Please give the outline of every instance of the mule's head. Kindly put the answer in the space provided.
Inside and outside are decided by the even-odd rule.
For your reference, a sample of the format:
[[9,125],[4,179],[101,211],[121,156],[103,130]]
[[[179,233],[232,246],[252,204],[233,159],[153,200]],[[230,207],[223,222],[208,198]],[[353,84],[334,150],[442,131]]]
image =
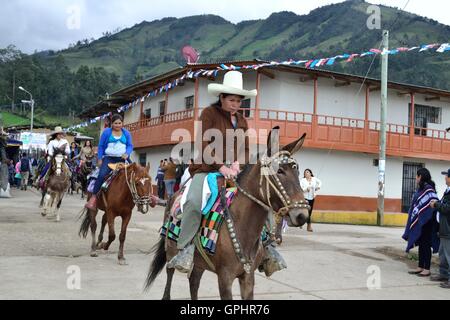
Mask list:
[[152,180],[149,174],[150,166],[143,167],[134,163],[131,167],[133,168],[133,174],[129,177],[130,187],[137,197],[138,200],[136,204],[138,211],[145,215],[149,210],[149,206],[153,207],[155,206],[152,200]]
[[[300,185],[299,176],[299,165],[293,156],[300,150],[306,138],[306,134],[292,143],[279,149],[279,127],[275,127],[271,132],[268,139],[266,155],[269,163],[268,164],[271,168],[269,176],[270,180],[277,189],[270,187],[270,197],[272,201],[272,207],[276,212],[284,208],[287,212],[286,217],[289,226],[301,227],[308,221],[309,213],[304,195]],[[267,187],[263,184],[263,188]]]
[[53,172],[55,172],[57,176],[61,176],[63,172],[63,168],[64,158],[63,154],[59,153],[58,153],[54,155],[52,161],[52,166]]

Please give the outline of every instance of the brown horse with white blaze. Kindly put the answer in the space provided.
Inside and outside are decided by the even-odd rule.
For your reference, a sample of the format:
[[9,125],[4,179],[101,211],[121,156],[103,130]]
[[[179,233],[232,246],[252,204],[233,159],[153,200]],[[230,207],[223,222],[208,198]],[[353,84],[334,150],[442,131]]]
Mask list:
[[[271,137],[278,133],[277,129],[269,135],[267,151],[263,158],[254,165],[248,165],[239,176],[236,184],[239,190],[228,210],[231,219],[226,219],[221,228],[215,255],[209,257],[211,263],[207,263],[196,249],[194,259],[194,266],[189,279],[191,298],[197,301],[200,282],[205,269],[218,275],[218,283],[221,299],[232,300],[232,284],[237,277],[239,280],[242,299],[249,300],[254,298],[255,271],[260,265],[264,256],[264,250],[261,239],[263,228],[271,212],[277,213],[278,220],[282,215],[287,218],[289,225],[299,227],[306,223],[308,215],[308,210],[299,181],[298,163],[291,156],[301,149],[306,135],[286,146],[280,151],[271,149]],[[178,252],[175,241],[162,237],[154,247],[155,255],[150,268],[145,285],[147,291],[164,267]],[[170,299],[171,285],[175,269],[166,268],[167,274],[167,281],[163,299]],[[175,197],[174,196],[166,211],[167,216]]]
[[[132,164],[128,166],[121,164],[118,168],[120,171],[111,184],[107,191],[101,191],[98,197],[98,209],[105,212],[102,218],[101,230],[96,243],[96,233],[97,225],[96,218],[98,210],[83,209],[84,218],[79,231],[79,235],[86,239],[90,227],[92,238],[90,257],[98,257],[97,250],[109,250],[111,243],[115,240],[116,236],[114,228],[114,219],[119,216],[123,219],[119,238],[120,243],[118,257],[118,261],[120,265],[127,265],[124,255],[124,244],[126,237],[126,230],[131,218],[134,207],[137,206],[139,212],[146,214],[149,210],[149,206],[155,207],[155,199],[152,195],[152,181],[149,175],[149,167],[143,167],[137,164]],[[107,242],[103,242],[103,234],[107,223],[109,229]]]

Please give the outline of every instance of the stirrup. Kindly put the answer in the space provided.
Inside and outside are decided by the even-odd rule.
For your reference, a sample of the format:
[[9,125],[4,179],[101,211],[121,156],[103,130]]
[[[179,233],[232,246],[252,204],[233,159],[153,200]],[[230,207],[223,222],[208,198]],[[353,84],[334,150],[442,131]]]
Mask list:
[[167,266],[170,269],[175,269],[183,273],[189,274],[192,272],[193,266],[194,255],[195,249],[195,245],[191,244],[178,253],[176,256],[171,259]]
[[264,260],[260,266],[259,265],[258,269],[260,272],[264,272],[267,277],[270,277],[274,273],[278,271],[280,271],[287,268],[287,265],[284,259],[280,254],[272,245],[267,245],[269,246],[265,247],[265,251],[266,255]]

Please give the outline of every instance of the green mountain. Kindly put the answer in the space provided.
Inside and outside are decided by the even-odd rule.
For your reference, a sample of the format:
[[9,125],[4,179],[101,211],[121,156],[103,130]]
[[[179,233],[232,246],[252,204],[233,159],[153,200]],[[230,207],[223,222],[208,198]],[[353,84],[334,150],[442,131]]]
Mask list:
[[[381,30],[369,30],[366,25],[368,19],[367,8],[370,4],[360,0],[352,0],[338,4],[330,5],[314,10],[307,15],[300,16],[290,12],[275,13],[264,20],[247,21],[236,24],[231,23],[218,16],[211,15],[193,16],[179,19],[167,18],[151,22],[143,22],[118,33],[56,53],[50,53],[48,58],[53,59],[59,55],[63,56],[70,69],[75,70],[80,66],[101,67],[120,76],[123,83],[128,84],[138,79],[145,78],[159,74],[185,64],[180,50],[186,43],[196,48],[201,54],[200,62],[212,62],[226,60],[253,59],[305,59],[328,56],[345,53],[359,53],[365,50],[379,47],[381,38]],[[388,28],[391,34],[390,47],[412,46],[422,44],[449,42],[450,37],[450,27],[429,19],[405,12],[398,9],[382,6],[382,28]],[[450,60],[447,55],[428,53],[422,54],[413,53],[391,58],[391,80],[450,89]],[[335,66],[335,70],[359,74],[365,74],[371,62],[369,59],[358,59],[355,63]],[[376,63],[370,75],[376,77],[380,73]]]
[[[210,15],[193,16],[184,18],[166,18],[150,22],[144,22],[116,33],[106,33],[104,37],[94,41],[83,40],[65,50],[40,52],[33,55],[25,55],[12,46],[0,50],[0,106],[11,105],[12,99],[16,104],[22,99],[29,99],[26,94],[13,89],[20,85],[28,89],[35,96],[37,112],[59,118],[82,111],[121,87],[184,65],[185,61],[181,54],[181,48],[186,45],[194,46],[201,54],[200,63],[236,60],[275,60],[324,58],[346,53],[359,53],[372,48],[380,48],[382,30],[369,30],[367,26],[369,4],[361,0],[350,0],[342,3],[325,6],[300,16],[290,12],[275,13],[266,19],[247,21],[234,24],[218,16]],[[450,90],[450,60],[449,53],[421,52],[414,51],[391,57],[389,64],[389,80]],[[429,19],[386,6],[381,6],[382,28],[390,30],[390,48],[405,47],[434,43],[446,43],[450,41],[450,27]],[[329,70],[379,78],[380,72],[379,56],[375,61],[369,57],[357,59],[350,63],[338,63]]]

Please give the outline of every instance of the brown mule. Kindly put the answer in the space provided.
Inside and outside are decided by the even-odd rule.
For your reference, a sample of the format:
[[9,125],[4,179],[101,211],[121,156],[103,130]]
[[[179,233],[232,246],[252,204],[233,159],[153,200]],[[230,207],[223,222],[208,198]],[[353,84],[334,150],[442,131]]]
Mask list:
[[[124,245],[126,237],[126,230],[131,218],[133,209],[137,205],[139,212],[145,214],[149,211],[149,206],[155,207],[155,199],[152,195],[152,180],[148,173],[150,168],[142,167],[137,164],[133,164],[128,167],[121,169],[120,172],[106,192],[101,192],[97,202],[98,209],[105,212],[102,218],[101,230],[98,239],[96,243],[96,232],[97,226],[96,217],[99,210],[93,210],[83,209],[84,218],[80,228],[79,235],[86,239],[89,228],[91,229],[92,240],[90,253],[92,257],[97,257],[97,251],[102,249],[107,251],[116,237],[114,226],[114,219],[119,216],[123,219],[119,239],[120,243],[118,257],[118,261],[120,265],[127,265],[124,255]],[[107,223],[109,230],[107,242],[103,242],[103,235]]]
[[[261,241],[261,234],[268,217],[269,211],[242,192],[238,192],[229,209],[234,221],[234,229],[235,235],[240,243],[241,252],[249,264],[245,266],[238,258],[234,243],[227,224],[222,225],[215,255],[209,257],[213,267],[208,265],[197,250],[194,257],[194,266],[189,279],[191,298],[197,301],[200,282],[204,271],[208,270],[217,274],[221,299],[232,300],[232,284],[237,277],[239,280],[242,299],[249,300],[254,298],[255,271],[262,262],[264,255],[263,247]],[[164,267],[178,252],[175,241],[162,237],[154,247],[155,255],[150,267],[144,290],[148,290]],[[281,162],[276,174],[286,193],[294,203],[301,203],[305,201],[298,177],[298,166]],[[261,175],[262,162],[255,165],[248,165],[240,175],[237,181],[240,187],[260,203],[265,203],[260,194],[260,187],[259,183]],[[286,215],[288,222],[291,226],[302,226],[307,222],[308,210],[300,207],[290,207]],[[171,286],[175,269],[166,268],[167,274],[167,280],[163,299],[170,299]],[[306,136],[306,135],[282,149],[292,155],[300,150]],[[277,210],[284,209],[282,202],[273,189],[270,194],[273,209]],[[176,197],[174,196],[166,209],[166,218]],[[277,155],[271,152],[271,147],[268,142],[267,156],[272,157]]]

